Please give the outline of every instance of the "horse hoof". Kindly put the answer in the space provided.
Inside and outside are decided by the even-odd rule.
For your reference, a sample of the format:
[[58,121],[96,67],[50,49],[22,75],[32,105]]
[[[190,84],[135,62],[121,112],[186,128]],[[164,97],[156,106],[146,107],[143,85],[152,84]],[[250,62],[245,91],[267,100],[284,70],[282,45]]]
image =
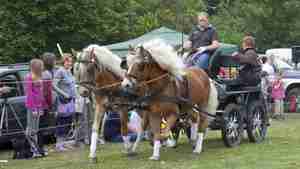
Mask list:
[[196,155],[198,155],[202,152],[200,151],[192,150],[194,151],[192,153]]
[[92,164],[96,164],[97,162],[97,158],[95,157],[91,158],[90,159],[90,163]]
[[158,156],[152,156],[148,159],[154,161],[159,161],[160,159],[160,157]]

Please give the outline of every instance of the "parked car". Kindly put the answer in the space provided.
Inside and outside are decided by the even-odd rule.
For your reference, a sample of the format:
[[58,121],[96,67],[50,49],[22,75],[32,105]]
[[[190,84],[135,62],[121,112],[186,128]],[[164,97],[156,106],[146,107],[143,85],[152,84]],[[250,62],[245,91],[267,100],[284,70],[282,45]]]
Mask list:
[[[24,91],[24,82],[23,84],[24,76],[28,73],[29,69],[28,64],[16,64],[12,65],[0,65],[0,84],[13,88],[9,93],[0,96],[0,123],[2,120],[2,129],[0,132],[0,143],[7,142],[16,137],[20,135],[25,134],[23,132],[26,127],[26,117],[27,111],[25,105],[25,99],[26,97]],[[22,125],[22,127],[18,124],[13,112],[9,107],[7,113],[8,114],[4,114],[2,110],[3,108],[3,104],[6,100],[12,106],[16,114]],[[44,133],[50,134],[53,132],[50,130]],[[47,124],[41,124],[44,126],[50,125],[47,121]],[[52,120],[49,118],[49,122]],[[0,125],[1,128],[1,122]]]

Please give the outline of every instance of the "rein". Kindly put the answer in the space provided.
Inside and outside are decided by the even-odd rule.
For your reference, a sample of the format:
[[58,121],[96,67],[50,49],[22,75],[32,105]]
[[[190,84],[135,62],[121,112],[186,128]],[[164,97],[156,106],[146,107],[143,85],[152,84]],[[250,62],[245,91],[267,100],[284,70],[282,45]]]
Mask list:
[[166,73],[162,75],[155,78],[151,79],[147,81],[143,81],[139,84],[137,85],[140,86],[144,86],[151,83],[155,82],[164,78],[170,75],[168,74],[170,73]]

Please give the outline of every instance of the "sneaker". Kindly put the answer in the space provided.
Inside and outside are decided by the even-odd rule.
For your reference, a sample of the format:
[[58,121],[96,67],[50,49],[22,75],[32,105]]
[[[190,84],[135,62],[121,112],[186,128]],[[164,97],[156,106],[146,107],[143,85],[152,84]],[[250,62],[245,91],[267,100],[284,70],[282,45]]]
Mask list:
[[173,139],[168,138],[166,141],[166,146],[168,147],[172,147],[170,148],[175,147],[176,147],[176,141]]
[[99,143],[97,144],[104,145],[105,143],[104,139],[100,138],[98,138],[97,142]]
[[56,146],[55,149],[57,152],[64,152],[69,150],[67,149],[62,145],[58,146]]
[[39,158],[43,156],[41,153],[35,152],[34,152],[32,156],[32,158]]
[[45,146],[44,148],[43,146],[41,154],[44,156],[48,156],[48,150]]

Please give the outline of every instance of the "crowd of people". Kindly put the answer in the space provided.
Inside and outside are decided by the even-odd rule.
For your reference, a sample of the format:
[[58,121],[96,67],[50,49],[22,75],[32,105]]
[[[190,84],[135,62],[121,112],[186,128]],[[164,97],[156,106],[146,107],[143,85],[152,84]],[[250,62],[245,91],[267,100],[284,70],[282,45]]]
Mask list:
[[63,56],[63,65],[59,68],[55,70],[56,60],[55,54],[49,53],[44,53],[40,59],[32,59],[30,62],[30,72],[26,75],[24,80],[25,84],[25,89],[26,99],[25,103],[27,110],[27,122],[26,135],[29,141],[33,155],[33,157],[38,157],[47,155],[48,151],[43,145],[42,135],[39,129],[41,121],[46,121],[49,113],[52,112],[57,112],[56,119],[57,126],[56,131],[56,151],[65,151],[66,149],[64,144],[70,125],[72,122],[72,118],[75,112],[75,80],[71,72],[72,64],[72,58],[71,54],[65,53]]

